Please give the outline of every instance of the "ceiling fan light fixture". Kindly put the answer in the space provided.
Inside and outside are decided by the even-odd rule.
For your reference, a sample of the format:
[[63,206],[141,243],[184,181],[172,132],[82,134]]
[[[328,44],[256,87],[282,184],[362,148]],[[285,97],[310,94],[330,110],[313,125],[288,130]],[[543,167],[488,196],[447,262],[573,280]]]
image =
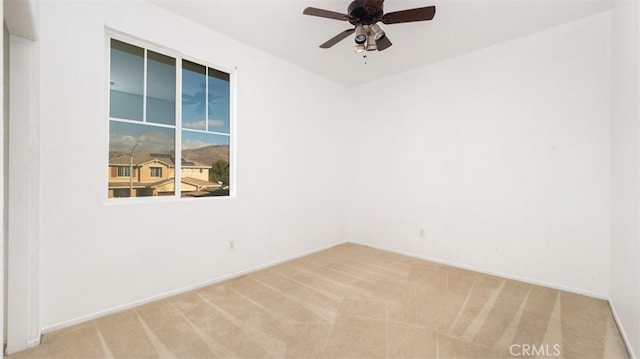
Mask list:
[[366,51],[365,45],[363,44],[358,44],[354,47],[354,51],[357,53],[361,53]]
[[356,32],[355,40],[356,44],[360,44],[359,45],[363,44],[368,41],[367,40],[367,30],[363,25],[359,25],[356,27],[355,34]]
[[368,51],[373,51],[377,50],[376,40],[375,40],[373,36],[368,36],[367,40],[366,49]]
[[369,28],[370,36],[371,34],[376,41],[380,39],[385,36],[385,32],[376,24],[372,24]]

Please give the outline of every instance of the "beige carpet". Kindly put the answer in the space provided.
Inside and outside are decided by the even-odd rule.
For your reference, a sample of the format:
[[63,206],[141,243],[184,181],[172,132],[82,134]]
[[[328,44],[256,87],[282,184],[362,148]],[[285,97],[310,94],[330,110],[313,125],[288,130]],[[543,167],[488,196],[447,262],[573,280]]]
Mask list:
[[606,301],[432,263],[353,244],[344,244],[327,250],[215,285],[105,317],[45,335],[41,345],[31,350],[15,354],[8,358],[202,358],[225,357],[252,358],[453,358],[549,357],[554,358],[627,358],[627,353]]

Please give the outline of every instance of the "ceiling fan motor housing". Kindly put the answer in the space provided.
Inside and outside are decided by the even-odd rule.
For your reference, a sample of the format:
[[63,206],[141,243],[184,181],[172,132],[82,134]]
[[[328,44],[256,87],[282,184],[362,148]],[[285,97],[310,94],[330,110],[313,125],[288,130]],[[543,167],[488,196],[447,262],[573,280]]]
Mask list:
[[383,7],[382,2],[378,2],[378,6],[365,6],[366,0],[355,0],[350,4],[348,8],[348,12],[351,17],[350,23],[356,26],[360,24],[365,25],[370,25],[378,22],[383,15]]

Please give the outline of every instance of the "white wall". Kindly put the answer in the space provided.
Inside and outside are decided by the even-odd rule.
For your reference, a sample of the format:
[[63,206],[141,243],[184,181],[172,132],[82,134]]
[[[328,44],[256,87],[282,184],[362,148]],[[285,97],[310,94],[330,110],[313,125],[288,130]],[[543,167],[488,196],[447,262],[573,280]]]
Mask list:
[[[3,349],[6,342],[6,323],[5,319],[6,305],[6,269],[7,255],[5,246],[7,238],[7,228],[6,223],[7,216],[6,209],[7,159],[6,147],[8,134],[7,130],[9,118],[9,112],[8,105],[9,99],[8,95],[9,81],[9,34],[8,29],[4,20],[4,1],[0,0],[0,19],[2,19],[2,34],[0,42],[0,57],[2,60],[2,65],[0,68],[0,82],[2,85],[2,90],[0,93],[0,114],[2,114],[2,125],[0,125],[0,137],[1,141],[0,148],[0,273],[3,273],[0,277],[0,338],[3,344]],[[0,359],[4,354],[4,349],[0,353]]]
[[640,32],[640,7],[637,2],[618,2],[613,10],[612,55],[612,201],[611,224],[611,270],[610,299],[619,323],[628,343],[629,349],[633,351],[636,358],[640,353],[640,193]]
[[357,88],[354,103],[363,104],[355,116],[358,122],[352,183],[350,187],[350,240],[449,263],[605,297],[609,287],[610,93],[610,13],[605,13],[566,24],[523,38],[488,48]]
[[4,66],[11,81],[5,82],[5,103],[9,109],[5,112],[3,144],[3,162],[6,167],[3,174],[5,195],[3,202],[6,222],[3,230],[6,234],[4,249],[8,254],[5,266],[5,300],[6,352],[11,353],[39,343],[40,337],[38,290],[39,261],[38,242],[39,205],[38,126],[38,57],[34,20],[37,16],[37,3],[25,0],[3,2],[3,19],[6,23],[5,34],[5,50],[9,55],[4,57]]
[[[638,263],[637,242],[614,239],[609,262],[610,213],[613,225],[619,221],[637,238],[637,176],[639,154],[625,148],[638,149],[637,124],[617,120],[615,103],[611,126],[611,18],[608,12],[357,88],[349,91],[294,66],[142,2],[128,2],[126,14],[118,2],[43,2],[40,14],[40,219],[40,278],[41,328],[46,330],[236,272],[341,242],[349,240],[604,297],[611,297],[637,339],[638,307],[628,307],[623,288],[631,278],[619,281],[614,276]],[[225,67],[238,67],[238,198],[118,205],[105,201],[107,145],[105,25]],[[348,104],[361,104],[351,119],[345,115]],[[632,256],[630,263],[620,265],[618,255]],[[229,239],[236,240],[237,250],[226,251]],[[621,114],[634,114],[625,101]],[[632,203],[623,198],[630,194],[636,196]],[[636,247],[637,257],[625,252]],[[629,183],[616,192],[617,183]]]
[[[41,214],[41,326],[46,330],[112,309],[208,281],[225,275],[311,251],[345,241],[347,217],[341,200],[345,197],[343,151],[345,136],[342,125],[346,118],[344,102],[346,90],[317,76],[143,2],[127,2],[125,12],[121,2],[84,1],[72,2],[42,2],[40,11],[41,57]],[[202,199],[146,204],[118,205],[106,201],[106,164],[108,152],[108,123],[106,115],[106,60],[105,25],[227,68],[238,66],[237,199]],[[230,239],[236,240],[236,251],[228,251],[227,246]]]
[[8,197],[7,230],[8,236],[7,250],[9,254],[7,269],[7,302],[7,352],[11,353],[39,343],[40,338],[38,318],[39,266],[39,252],[38,247],[39,233],[40,195],[38,178],[39,170],[38,104],[37,43],[20,37],[10,36],[10,77],[9,128]]

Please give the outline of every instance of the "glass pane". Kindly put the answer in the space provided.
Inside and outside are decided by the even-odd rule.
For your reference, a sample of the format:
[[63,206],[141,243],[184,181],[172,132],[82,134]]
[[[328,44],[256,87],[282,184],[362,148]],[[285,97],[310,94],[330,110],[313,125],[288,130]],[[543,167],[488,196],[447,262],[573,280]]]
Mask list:
[[229,135],[230,129],[229,121],[230,117],[230,89],[229,74],[213,69],[209,68],[208,85],[209,94],[208,121],[208,131],[225,133]]
[[176,62],[174,58],[156,53],[148,50],[147,55],[147,111],[146,118],[147,122],[151,122],[171,125],[175,125],[175,102],[176,80]]
[[230,170],[229,136],[183,130],[182,133],[182,155],[183,159],[182,168],[182,180],[181,189],[182,197],[194,197],[229,196],[229,186],[230,180],[229,176]]
[[[108,197],[129,197],[131,192],[133,197],[171,195],[175,193],[175,129],[166,128],[149,125],[126,123],[115,121],[110,121],[108,180],[109,185],[108,192]],[[152,176],[151,166],[162,170],[155,170],[154,174],[161,174],[160,178]]]
[[142,121],[143,117],[143,93],[144,71],[144,49],[112,39],[111,41],[110,68],[110,117]]
[[202,66],[183,59],[182,67],[182,124],[183,128],[205,130],[205,116],[206,68]]

